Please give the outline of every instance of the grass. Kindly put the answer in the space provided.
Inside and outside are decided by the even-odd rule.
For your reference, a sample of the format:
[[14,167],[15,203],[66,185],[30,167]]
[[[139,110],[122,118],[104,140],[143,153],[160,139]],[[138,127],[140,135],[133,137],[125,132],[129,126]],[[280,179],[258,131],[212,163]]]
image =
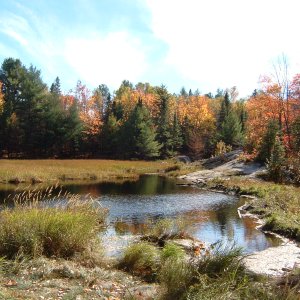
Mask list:
[[139,175],[147,173],[160,173],[169,172],[171,175],[175,168],[177,172],[187,173],[191,171],[192,166],[177,163],[173,160],[155,161],[131,161],[109,160],[84,160],[80,159],[74,160],[6,160],[1,159],[0,162],[0,182],[9,183],[29,183],[66,181],[83,180],[103,181],[109,179],[132,178],[137,178]]
[[84,252],[97,238],[97,234],[100,228],[104,223],[106,215],[106,211],[102,208],[96,205],[94,201],[90,199],[80,199],[79,196],[69,196],[66,202],[61,205],[54,205],[54,202],[40,202],[40,191],[35,192],[31,192],[29,197],[27,193],[17,194],[14,199],[15,204],[14,208],[5,208],[0,213],[0,256],[12,259],[21,254],[31,258],[40,256],[71,257],[78,253]]
[[132,273],[132,274],[137,275],[148,281],[152,281],[156,278],[160,263],[160,252],[158,248],[151,244],[147,242],[141,242],[129,246],[125,251],[124,255],[120,261],[119,266],[121,268]]
[[197,258],[189,258],[185,255],[181,255],[181,249],[175,249],[172,244],[167,244],[164,248],[160,248],[148,243],[141,242],[128,247],[121,262],[122,267],[126,270],[145,279],[159,282],[161,291],[159,299],[171,300],[176,299],[180,300],[203,299],[236,299],[279,300],[288,299],[290,300],[299,299],[299,274],[294,274],[278,282],[262,277],[253,277],[247,273],[242,263],[241,253],[240,249],[225,247],[220,244],[214,245],[208,255]]
[[214,180],[209,183],[210,187],[222,188],[226,191],[233,191],[239,194],[245,194],[257,196],[258,200],[252,201],[251,206],[254,207],[249,211],[259,215],[266,220],[264,229],[272,231],[294,239],[300,242],[300,188],[290,185],[277,184],[270,182],[253,180],[241,178],[234,178],[234,177],[229,180]]
[[151,222],[145,227],[144,232],[143,240],[149,241],[159,245],[160,246],[164,246],[167,240],[179,238],[188,238],[189,236],[187,233],[187,228],[191,225],[188,221],[181,218],[170,219],[169,218],[159,220],[153,224]]

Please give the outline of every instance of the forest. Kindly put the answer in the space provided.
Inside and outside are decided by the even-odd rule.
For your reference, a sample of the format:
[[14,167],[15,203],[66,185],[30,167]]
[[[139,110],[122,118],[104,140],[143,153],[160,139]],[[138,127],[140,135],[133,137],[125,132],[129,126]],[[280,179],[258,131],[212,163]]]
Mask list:
[[79,80],[75,87],[67,93],[62,92],[59,76],[49,88],[42,80],[41,72],[33,66],[27,67],[18,59],[8,58],[3,61],[0,72],[0,153],[3,158],[95,158],[148,159],[167,158],[179,154],[187,154],[194,159],[198,159],[224,153],[233,149],[244,148],[243,159],[267,162],[278,180],[283,177],[298,181],[300,172],[299,168],[300,132],[300,75],[295,75],[290,81],[281,71],[272,77],[261,77],[260,89],[254,90],[251,96],[246,99],[239,99],[237,87],[218,89],[215,94],[202,94],[198,91],[186,90],[183,86],[178,94],[171,94],[165,85],[153,86],[148,83],[133,84],[127,80],[123,81],[118,89],[112,93],[105,84],[100,84],[94,90],[90,90]]

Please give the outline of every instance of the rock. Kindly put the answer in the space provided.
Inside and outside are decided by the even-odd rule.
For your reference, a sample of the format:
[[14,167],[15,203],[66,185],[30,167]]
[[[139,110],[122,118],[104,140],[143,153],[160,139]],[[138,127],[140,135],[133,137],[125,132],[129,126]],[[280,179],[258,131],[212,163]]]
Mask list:
[[240,195],[240,199],[243,200],[247,201],[248,200],[253,200],[251,201],[257,200],[257,197],[252,195]]
[[185,155],[182,155],[175,157],[176,161],[186,163],[191,163],[191,159],[187,156]]
[[242,150],[238,149],[240,150],[235,150],[224,154],[222,155],[210,158],[204,161],[203,166],[207,168],[208,169],[212,169],[222,165],[227,162],[235,159],[239,157],[239,156],[242,152]]
[[256,252],[244,258],[244,263],[247,269],[252,273],[266,275],[274,277],[278,277],[284,275],[288,271],[293,270],[294,266],[300,263],[300,259],[299,256],[300,252],[300,248],[296,244],[292,242],[288,242],[280,246],[275,247],[271,247],[259,252]]

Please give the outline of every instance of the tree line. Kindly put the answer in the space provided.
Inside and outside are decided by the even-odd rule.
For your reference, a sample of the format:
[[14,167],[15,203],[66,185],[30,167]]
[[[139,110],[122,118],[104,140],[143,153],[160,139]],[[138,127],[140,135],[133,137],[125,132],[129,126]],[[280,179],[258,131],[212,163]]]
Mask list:
[[270,159],[275,144],[279,144],[285,151],[284,157],[296,157],[300,144],[300,75],[296,75],[290,82],[277,76],[276,81],[269,77],[262,78],[262,88],[254,91],[252,95],[246,99],[239,99],[236,87],[224,90],[218,89],[215,94],[201,94],[199,90],[193,91],[182,88],[178,94],[171,94],[165,86],[153,86],[148,83],[139,83],[135,85],[127,80],[123,81],[118,89],[112,93],[105,84],[101,84],[91,91],[79,80],[74,89],[67,93],[62,93],[60,80],[57,76],[50,88],[43,82],[40,71],[33,66],[27,67],[18,59],[8,58],[3,61],[0,72],[0,149],[2,157],[46,158],[91,157],[152,159],[170,157],[182,152],[196,159],[222,153],[243,146],[247,158],[265,162]]

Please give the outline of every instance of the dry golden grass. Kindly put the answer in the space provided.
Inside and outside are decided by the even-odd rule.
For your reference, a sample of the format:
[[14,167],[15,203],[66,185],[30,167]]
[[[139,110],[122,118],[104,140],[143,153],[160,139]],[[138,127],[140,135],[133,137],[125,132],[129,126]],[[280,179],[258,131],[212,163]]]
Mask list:
[[150,173],[162,173],[176,165],[176,162],[171,160],[157,161],[130,161],[108,160],[85,160],[79,159],[77,160],[0,160],[0,182],[24,182],[28,183],[41,181],[44,182],[52,182],[73,180],[88,180],[101,181],[110,179],[135,178],[141,174]]

